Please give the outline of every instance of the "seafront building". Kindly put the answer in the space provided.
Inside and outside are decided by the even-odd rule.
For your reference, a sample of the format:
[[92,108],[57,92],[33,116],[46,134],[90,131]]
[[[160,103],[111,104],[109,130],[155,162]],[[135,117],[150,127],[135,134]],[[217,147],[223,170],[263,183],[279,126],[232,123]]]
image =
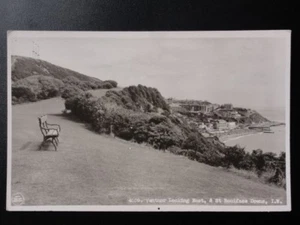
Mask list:
[[231,104],[224,104],[223,103],[222,108],[229,110],[232,110],[233,109],[233,105]]
[[226,121],[221,119],[216,121],[215,121],[213,125],[214,129],[219,130],[226,130],[228,127],[228,125]]

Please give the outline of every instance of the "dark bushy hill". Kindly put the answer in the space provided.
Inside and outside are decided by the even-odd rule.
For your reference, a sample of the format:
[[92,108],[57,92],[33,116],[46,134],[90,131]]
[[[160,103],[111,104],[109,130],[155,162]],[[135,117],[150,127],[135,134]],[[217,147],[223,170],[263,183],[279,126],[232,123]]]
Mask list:
[[109,102],[113,102],[117,105],[130,110],[145,112],[156,112],[159,108],[168,112],[170,110],[169,106],[165,101],[165,100],[160,93],[156,88],[147,87],[142,85],[136,86],[130,86],[125,88],[121,91],[108,91],[105,96],[104,99]]
[[71,93],[85,91],[92,89],[109,89],[117,87],[117,82],[112,80],[102,81],[96,78],[90,77],[68,69],[60,67],[45,61],[26,57],[16,56],[12,56],[12,99],[13,104],[40,100],[63,95],[63,97],[67,97],[71,91]]

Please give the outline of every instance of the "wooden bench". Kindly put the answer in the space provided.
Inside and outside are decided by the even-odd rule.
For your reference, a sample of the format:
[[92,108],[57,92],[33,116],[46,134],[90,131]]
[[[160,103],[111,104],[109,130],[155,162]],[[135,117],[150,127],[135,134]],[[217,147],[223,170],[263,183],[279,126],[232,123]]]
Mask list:
[[47,121],[47,115],[43,115],[45,116],[38,117],[39,125],[41,132],[43,136],[43,141],[40,146],[40,150],[44,144],[48,141],[51,141],[55,149],[56,152],[59,141],[59,139],[58,138],[61,130],[60,125],[56,124],[49,124]]

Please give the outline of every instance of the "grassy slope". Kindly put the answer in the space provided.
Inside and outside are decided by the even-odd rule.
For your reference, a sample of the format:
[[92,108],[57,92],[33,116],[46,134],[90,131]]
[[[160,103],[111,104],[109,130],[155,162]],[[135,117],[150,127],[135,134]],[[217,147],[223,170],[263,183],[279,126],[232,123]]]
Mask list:
[[[87,130],[84,124],[72,121],[62,116],[60,111],[64,108],[63,99],[55,98],[34,103],[12,106],[12,193],[20,192],[25,196],[25,205],[100,204],[127,204],[128,197],[173,198],[195,197],[199,198],[203,197],[250,198],[280,198],[285,201],[285,191],[281,189],[243,178],[224,171],[219,168],[211,167],[188,159],[184,157],[158,151],[151,148],[117,139],[100,135]],[[37,122],[37,117],[44,114],[49,114],[48,121],[62,125],[61,143],[57,152],[53,151],[53,146],[49,145],[49,149],[42,151],[36,151],[42,139]],[[99,95],[105,94],[100,90]]]
[[28,57],[16,56],[12,56],[12,80],[14,81],[34,75],[38,75],[51,76],[57,79],[61,80],[69,76],[73,76],[83,81],[102,81],[98,79],[90,77],[74,71],[52,64],[46,61],[41,60]]

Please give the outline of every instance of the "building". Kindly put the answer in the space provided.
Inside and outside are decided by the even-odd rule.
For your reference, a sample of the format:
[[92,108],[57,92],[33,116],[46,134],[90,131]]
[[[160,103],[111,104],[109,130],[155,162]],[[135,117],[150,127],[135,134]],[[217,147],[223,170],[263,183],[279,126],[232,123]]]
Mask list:
[[231,104],[225,104],[221,106],[223,107],[221,108],[223,108],[227,110],[232,110],[233,109],[233,105]]
[[201,130],[206,129],[207,129],[207,127],[203,122],[199,125],[199,129],[203,129]]
[[240,118],[242,116],[236,111],[232,111],[231,113],[231,117],[235,118],[236,119]]
[[218,104],[212,104],[213,111],[214,110],[215,110],[219,108],[221,106]]
[[229,122],[227,123],[228,129],[232,129],[236,128],[236,122]]
[[197,112],[208,113],[213,111],[214,109],[212,104],[181,104],[180,106],[191,112]]
[[214,129],[219,130],[223,130],[228,129],[228,125],[226,121],[221,119],[222,120],[218,120],[214,123],[213,127],[214,125]]

